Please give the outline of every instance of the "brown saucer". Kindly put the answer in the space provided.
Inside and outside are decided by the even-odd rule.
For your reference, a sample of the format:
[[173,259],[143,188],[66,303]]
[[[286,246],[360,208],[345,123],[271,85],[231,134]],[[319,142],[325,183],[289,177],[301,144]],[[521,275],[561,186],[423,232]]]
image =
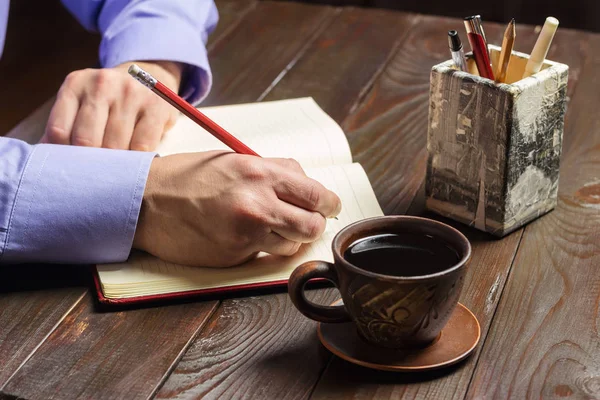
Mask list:
[[[430,370],[445,367],[456,363],[466,358],[475,348],[480,338],[480,327],[478,321],[472,312],[459,302],[438,340],[427,347],[416,350],[398,350],[378,347],[365,342],[359,335],[353,322],[341,323],[319,323],[317,329],[319,339],[326,348],[334,354],[347,361],[366,367],[380,370],[409,372]],[[331,305],[337,305],[342,303],[341,298]]]

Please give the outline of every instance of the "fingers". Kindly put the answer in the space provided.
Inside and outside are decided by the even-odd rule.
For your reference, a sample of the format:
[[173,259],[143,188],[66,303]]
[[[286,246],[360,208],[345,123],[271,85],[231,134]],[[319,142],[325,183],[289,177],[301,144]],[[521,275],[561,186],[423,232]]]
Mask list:
[[125,71],[115,68],[113,69],[89,69],[73,72],[66,78],[58,94],[50,114],[44,134],[40,142],[44,143],[67,144],[111,148],[115,149],[154,150],[166,129],[173,125],[177,115],[173,108],[134,80]]
[[327,189],[320,183],[310,178],[288,170],[283,170],[279,173],[277,181],[274,184],[274,189],[279,199],[310,211],[315,211],[326,217],[334,217],[338,215],[341,210],[341,202],[338,196],[333,192]]
[[71,145],[98,147],[102,145],[104,133],[109,113],[109,108],[107,103],[103,101],[86,101],[81,106],[76,116],[71,135]]
[[265,238],[261,246],[264,251],[270,254],[284,256],[290,256],[294,254],[300,249],[301,243],[295,242],[287,239],[283,237],[276,233],[269,233]]
[[134,129],[137,116],[136,104],[131,105],[129,101],[124,104],[120,104],[117,106],[111,107],[103,138],[102,147],[114,149],[129,149]]
[[64,88],[59,91],[57,98],[51,110],[49,117],[41,143],[46,143],[61,144],[65,145],[70,144],[71,131],[79,108],[79,100],[72,90]]
[[303,243],[309,243],[318,239],[322,234],[326,227],[326,220],[320,213],[306,210],[281,201],[273,205],[273,219],[270,224],[272,231],[278,234],[284,238],[291,241]]
[[152,112],[142,112],[142,113],[138,122],[135,126],[131,140],[130,146],[131,150],[146,151],[153,151],[158,145],[164,132],[164,125],[159,118],[157,118]]

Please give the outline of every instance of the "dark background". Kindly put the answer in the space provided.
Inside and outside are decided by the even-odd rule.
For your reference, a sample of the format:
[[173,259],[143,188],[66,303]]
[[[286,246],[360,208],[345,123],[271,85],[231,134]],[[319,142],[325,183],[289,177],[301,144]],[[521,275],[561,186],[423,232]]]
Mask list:
[[544,1],[538,0],[465,0],[302,0],[306,3],[341,5],[352,5],[366,7],[375,7],[409,11],[427,14],[442,15],[457,17],[463,17],[474,14],[481,14],[483,21],[509,22],[511,18],[515,18],[517,23],[523,23],[543,26],[546,16],[553,16],[560,20],[560,27],[595,31],[600,33],[600,0],[548,0]]
[[[96,65],[99,40],[97,35],[85,31],[62,6],[59,0],[11,0],[10,11],[4,53],[0,59],[0,85],[2,92],[0,99],[0,135],[5,134],[21,120],[56,93],[65,76],[73,70]],[[347,5],[362,7],[378,7],[423,13],[461,17],[472,14],[481,14],[485,21],[507,22],[513,17],[520,23],[541,25],[549,14],[560,20],[560,27],[589,30],[600,32],[600,0],[548,0],[542,3],[531,0],[502,0],[487,3],[473,0],[363,0],[304,0],[305,3],[329,4],[338,6]],[[28,79],[33,74],[44,74],[44,81]]]

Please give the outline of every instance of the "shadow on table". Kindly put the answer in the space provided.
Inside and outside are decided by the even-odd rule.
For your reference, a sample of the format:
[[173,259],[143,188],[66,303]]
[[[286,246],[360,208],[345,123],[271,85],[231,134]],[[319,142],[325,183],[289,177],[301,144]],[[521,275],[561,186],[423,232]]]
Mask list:
[[63,265],[41,264],[16,264],[14,265],[4,265],[0,266],[0,294],[5,293],[55,289],[73,287],[90,287],[91,281],[90,267],[83,265]]
[[[403,385],[418,384],[443,378],[460,370],[467,363],[470,357],[454,365],[432,371],[414,372],[396,372],[375,370],[353,364],[333,355],[320,344],[316,338],[311,338],[289,346],[282,352],[264,357],[254,366],[259,369],[261,375],[270,376],[274,382],[294,374],[304,374],[307,355],[311,358],[319,358],[321,362],[309,362],[308,365],[327,366],[323,371],[315,372],[320,377],[316,392],[335,393],[340,396],[353,388],[359,387],[363,390],[371,385],[377,389],[382,385]],[[327,364],[327,358],[331,359]]]
[[334,356],[331,361],[327,369],[327,381],[333,381],[340,384],[350,384],[354,386],[374,384],[374,385],[397,384],[413,384],[422,383],[435,380],[452,374],[461,369],[464,362],[435,370],[419,372],[403,372],[383,371],[375,370],[353,364]]
[[[439,215],[429,211],[421,211],[414,215],[416,216],[431,219],[444,223],[458,230],[465,235],[472,244],[483,242],[487,242],[501,240],[501,238],[496,237],[489,233],[480,231],[474,228],[461,223]],[[519,230],[515,231],[518,232]]]

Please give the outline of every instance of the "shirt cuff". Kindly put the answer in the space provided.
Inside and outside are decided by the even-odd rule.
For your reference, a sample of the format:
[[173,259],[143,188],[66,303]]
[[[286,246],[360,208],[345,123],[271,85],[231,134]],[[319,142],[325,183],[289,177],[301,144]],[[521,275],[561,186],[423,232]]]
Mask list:
[[202,101],[208,93],[212,85],[212,76],[209,65],[206,48],[202,37],[194,27],[170,15],[155,14],[137,18],[132,21],[128,21],[125,27],[111,28],[104,33],[100,49],[100,62],[103,67],[112,67],[130,61],[146,61],[150,60],[178,62],[185,64],[179,94],[190,103],[196,104]]
[[146,182],[154,153],[137,152],[43,144],[35,147],[24,170],[16,196],[7,232],[6,245],[2,261],[8,263],[31,262],[67,263],[103,263],[120,262],[126,260],[131,250]]

